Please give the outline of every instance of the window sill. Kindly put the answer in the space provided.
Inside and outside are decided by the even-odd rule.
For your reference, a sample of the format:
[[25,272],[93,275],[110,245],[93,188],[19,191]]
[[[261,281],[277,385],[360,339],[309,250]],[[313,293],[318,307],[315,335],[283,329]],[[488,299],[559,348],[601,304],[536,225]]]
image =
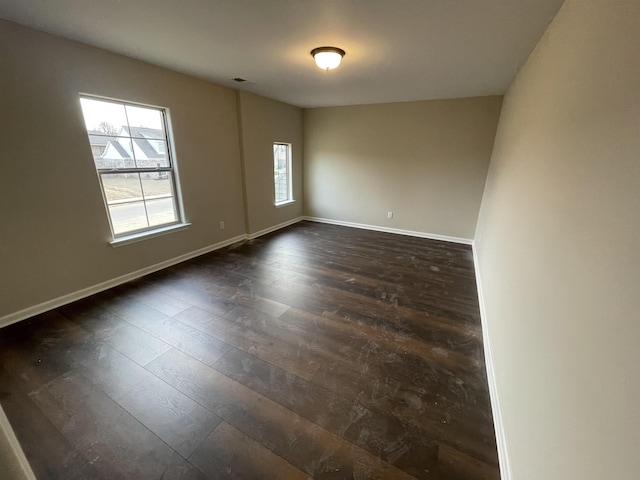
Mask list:
[[287,201],[282,202],[278,203],[275,203],[275,207],[277,208],[282,207],[295,203],[295,200],[289,200]]
[[110,242],[111,246],[115,248],[137,242],[164,235],[185,229],[189,227],[192,223],[181,223],[137,233],[130,235],[119,237]]

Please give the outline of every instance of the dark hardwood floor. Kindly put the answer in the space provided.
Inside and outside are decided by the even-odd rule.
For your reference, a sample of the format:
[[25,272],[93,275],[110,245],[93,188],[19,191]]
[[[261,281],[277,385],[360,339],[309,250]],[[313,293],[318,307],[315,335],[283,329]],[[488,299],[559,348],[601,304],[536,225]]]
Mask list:
[[452,480],[498,479],[497,455],[488,393],[471,248],[463,245],[307,222],[301,223],[241,245],[217,251],[0,330],[0,401],[39,479],[305,479],[429,479]]

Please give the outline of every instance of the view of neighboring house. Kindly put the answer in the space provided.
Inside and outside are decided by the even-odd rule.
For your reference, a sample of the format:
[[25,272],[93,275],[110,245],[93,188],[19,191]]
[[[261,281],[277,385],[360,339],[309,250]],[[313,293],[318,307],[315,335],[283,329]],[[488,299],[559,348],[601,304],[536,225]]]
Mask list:
[[89,137],[96,167],[105,169],[139,167],[153,168],[167,166],[168,159],[166,154],[167,148],[164,130],[144,127],[130,127],[122,126],[116,135],[111,135],[98,131],[89,131]]
[[89,139],[93,156],[97,158],[103,155],[109,142],[116,139],[114,136],[107,136],[104,132],[96,130],[88,130]]

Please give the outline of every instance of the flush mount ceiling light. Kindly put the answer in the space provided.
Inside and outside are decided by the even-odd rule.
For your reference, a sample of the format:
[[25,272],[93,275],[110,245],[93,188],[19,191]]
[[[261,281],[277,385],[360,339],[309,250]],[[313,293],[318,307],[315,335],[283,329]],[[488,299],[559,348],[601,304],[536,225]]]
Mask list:
[[343,56],[345,55],[345,51],[336,47],[324,46],[326,47],[321,47],[315,48],[309,53],[313,56],[318,67],[327,71],[338,67],[341,62]]

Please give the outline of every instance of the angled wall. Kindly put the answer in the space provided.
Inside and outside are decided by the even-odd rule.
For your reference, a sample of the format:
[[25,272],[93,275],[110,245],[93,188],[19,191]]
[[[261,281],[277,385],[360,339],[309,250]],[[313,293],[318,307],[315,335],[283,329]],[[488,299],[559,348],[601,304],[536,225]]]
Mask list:
[[640,478],[640,252],[640,27],[640,2],[633,0],[567,0],[506,95],[479,218],[475,245],[485,306],[485,317],[512,478],[519,480],[599,480],[603,479],[632,480]]

